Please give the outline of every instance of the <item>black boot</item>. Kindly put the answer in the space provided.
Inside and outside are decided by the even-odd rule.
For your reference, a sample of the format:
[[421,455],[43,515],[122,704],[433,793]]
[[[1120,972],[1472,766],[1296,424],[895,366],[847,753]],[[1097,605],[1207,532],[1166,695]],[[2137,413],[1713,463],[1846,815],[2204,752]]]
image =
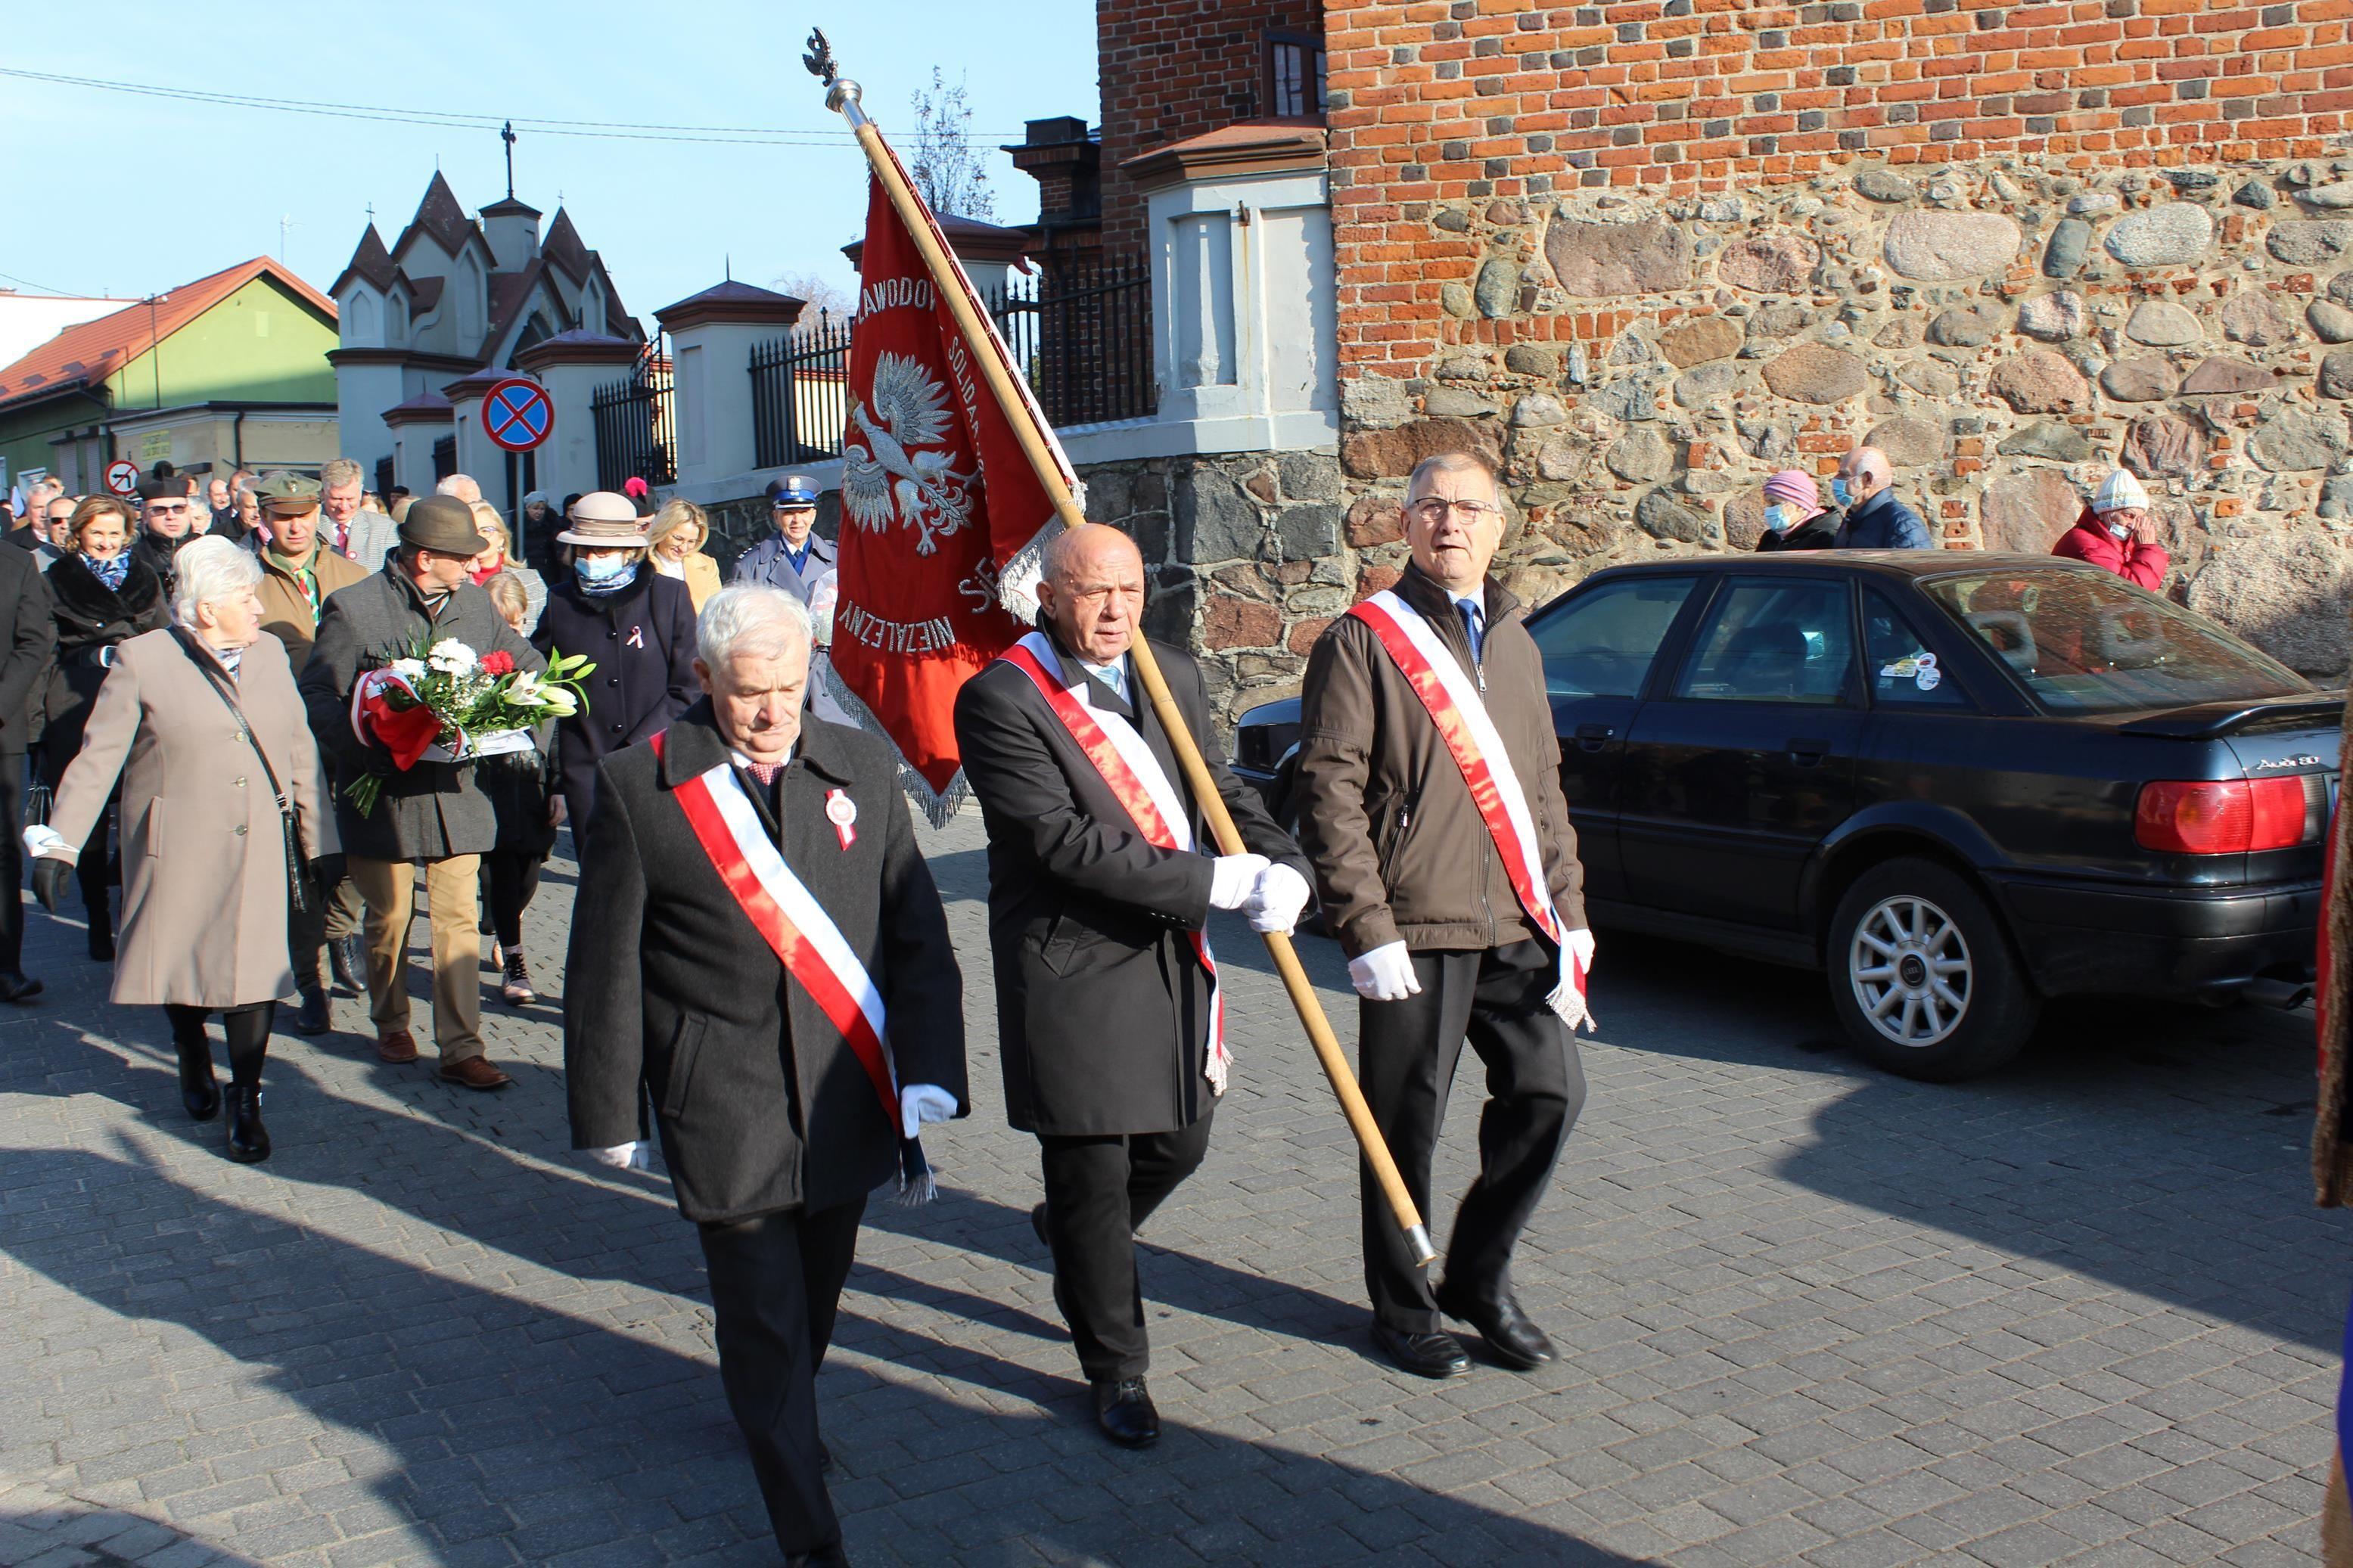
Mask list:
[[230,1159],[239,1163],[257,1163],[268,1160],[272,1150],[260,1113],[261,1092],[258,1087],[233,1084],[227,1091],[229,1116],[227,1129],[227,1148]]
[[365,992],[364,972],[359,950],[359,939],[355,934],[328,941],[327,946],[332,979],[335,994],[347,996],[358,996]]
[[216,1078],[209,1042],[200,1037],[196,1042],[175,1041],[179,1062],[179,1079],[184,1105],[192,1119],[198,1121],[211,1121],[220,1111],[222,1096]]
[[293,1024],[297,1031],[306,1036],[319,1036],[328,1032],[332,1025],[330,1003],[323,987],[313,978],[304,982],[300,988],[301,1003]]
[[88,952],[92,961],[110,963],[115,959],[116,950],[108,912],[102,909],[91,910],[88,933]]

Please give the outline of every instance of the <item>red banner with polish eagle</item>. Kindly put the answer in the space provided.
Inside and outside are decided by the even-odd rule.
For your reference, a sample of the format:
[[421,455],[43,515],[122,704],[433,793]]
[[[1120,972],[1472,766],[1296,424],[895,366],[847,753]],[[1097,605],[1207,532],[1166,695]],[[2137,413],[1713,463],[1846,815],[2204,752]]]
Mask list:
[[[849,358],[831,668],[873,724],[894,741],[907,767],[902,780],[936,823],[953,813],[963,794],[952,707],[960,686],[1024,634],[1042,534],[1060,526],[1050,500],[881,184],[871,176],[859,303]],[[1029,388],[992,328],[987,350],[1001,356],[1026,401]],[[1075,481],[1057,443],[1053,449],[1067,483]],[[954,280],[979,305],[960,267]],[[1033,401],[1030,417],[1053,439]]]

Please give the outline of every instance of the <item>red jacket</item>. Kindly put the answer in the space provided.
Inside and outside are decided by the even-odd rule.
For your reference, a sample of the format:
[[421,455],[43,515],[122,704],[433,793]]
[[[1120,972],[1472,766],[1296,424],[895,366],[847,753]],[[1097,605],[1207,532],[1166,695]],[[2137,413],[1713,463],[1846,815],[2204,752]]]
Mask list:
[[2054,555],[2084,561],[2123,577],[2147,590],[2158,591],[2169,565],[2169,553],[2157,543],[2140,543],[2128,537],[2118,541],[2089,510],[2053,545]]

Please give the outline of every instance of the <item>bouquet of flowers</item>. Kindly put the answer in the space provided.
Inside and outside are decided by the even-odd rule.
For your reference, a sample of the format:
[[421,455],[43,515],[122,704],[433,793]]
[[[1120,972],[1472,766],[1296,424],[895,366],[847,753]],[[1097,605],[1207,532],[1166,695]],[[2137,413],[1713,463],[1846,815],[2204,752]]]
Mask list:
[[[354,684],[349,720],[355,736],[385,745],[396,768],[406,772],[420,761],[463,762],[531,748],[530,730],[543,721],[577,713],[586,701],[581,681],[596,667],[584,656],[557,656],[543,672],[521,671],[506,652],[481,655],[455,638],[445,638],[413,655],[362,674]],[[383,777],[373,773],[352,782],[344,793],[363,816],[371,815],[383,789]]]

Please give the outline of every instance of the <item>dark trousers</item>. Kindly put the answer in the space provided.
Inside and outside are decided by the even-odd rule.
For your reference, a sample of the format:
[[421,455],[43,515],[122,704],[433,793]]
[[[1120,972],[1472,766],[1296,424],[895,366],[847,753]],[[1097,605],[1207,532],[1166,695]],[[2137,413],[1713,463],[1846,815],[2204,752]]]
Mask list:
[[520,948],[522,913],[537,891],[544,858],[521,850],[495,849],[482,855],[482,903],[491,931],[504,950]]
[[[1456,1215],[1446,1259],[1447,1282],[1475,1299],[1492,1300],[1507,1289],[1510,1253],[1537,1205],[1586,1095],[1581,1063],[1569,1032],[1544,1001],[1556,979],[1553,950],[1533,940],[1493,950],[1411,953],[1420,993],[1398,1002],[1360,1001],[1359,1078],[1366,1100],[1416,1205],[1429,1218],[1432,1162],[1454,1073],[1465,1038],[1485,1066],[1488,1094],[1480,1122],[1481,1170]],[[1413,1258],[1377,1180],[1360,1162],[1364,1252],[1368,1292],[1377,1321],[1396,1331],[1429,1333],[1440,1326],[1432,1283]]]
[[24,799],[26,779],[26,759],[21,752],[0,753],[0,832],[7,841],[0,847],[0,876],[5,876],[7,896],[0,901],[0,971],[14,972],[21,967],[24,911],[21,891],[25,876],[22,845]]
[[839,1542],[840,1532],[822,1474],[814,1381],[833,1331],[839,1298],[849,1271],[865,1200],[809,1214],[789,1211],[699,1227],[712,1294],[721,1375],[730,1407],[744,1435],[778,1545],[788,1558]]
[[1040,1136],[1048,1235],[1053,1255],[1056,1301],[1071,1328],[1082,1371],[1092,1383],[1139,1376],[1149,1367],[1148,1342],[1133,1237],[1151,1213],[1200,1164],[1208,1146],[1212,1117],[1207,1110],[1195,1123],[1176,1131],[1094,1137]]
[[355,884],[347,877],[323,897],[312,899],[307,910],[290,910],[288,923],[290,961],[299,989],[322,984],[321,952],[324,944],[352,935],[358,928],[364,914],[364,902]]

